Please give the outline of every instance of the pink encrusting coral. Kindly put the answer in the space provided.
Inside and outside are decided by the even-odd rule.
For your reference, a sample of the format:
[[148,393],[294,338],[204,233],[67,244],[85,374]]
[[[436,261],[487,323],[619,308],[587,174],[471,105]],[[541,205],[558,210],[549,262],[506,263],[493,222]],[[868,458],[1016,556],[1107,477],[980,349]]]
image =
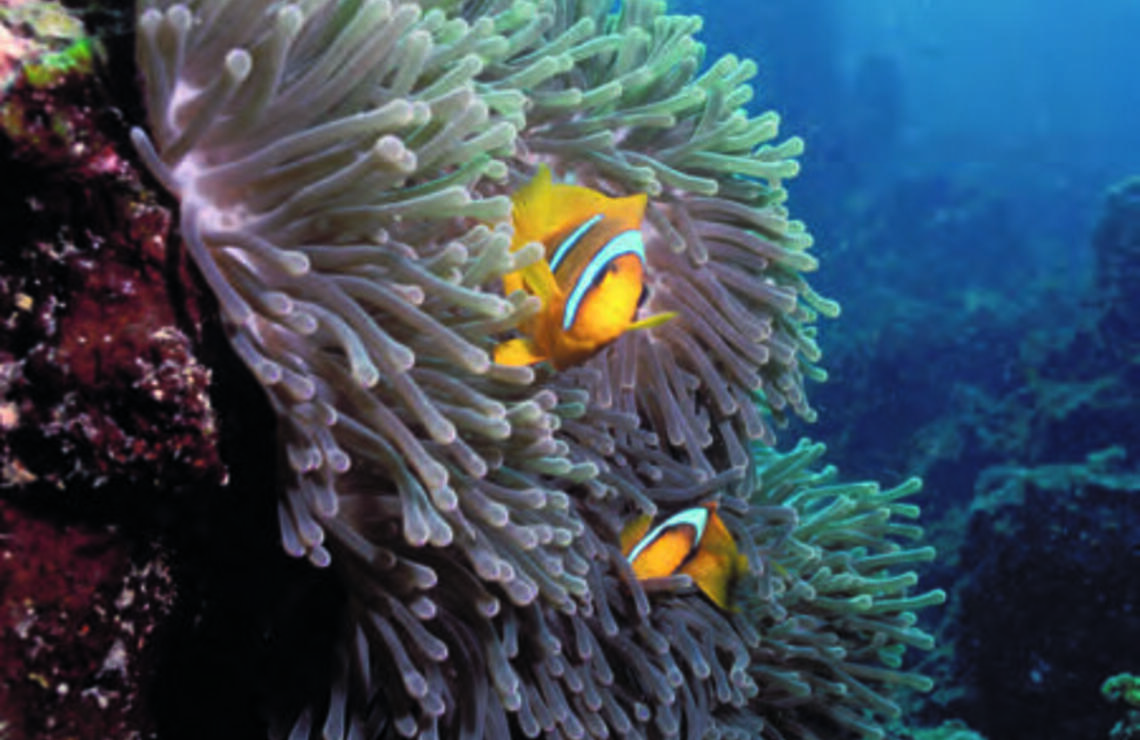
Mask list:
[[[656,1],[632,0],[612,14],[609,0],[469,1],[332,0],[301,3],[140,3],[138,42],[149,120],[132,134],[141,156],[180,202],[181,235],[218,303],[233,347],[261,382],[280,419],[282,539],[288,552],[337,569],[352,596],[339,676],[323,701],[298,713],[291,737],[374,735],[386,726],[407,737],[661,736],[812,737],[824,732],[876,736],[877,718],[898,713],[880,687],[926,682],[899,670],[904,645],[929,645],[909,613],[941,595],[908,596],[914,577],[891,570],[933,555],[894,544],[920,530],[887,522],[918,511],[894,501],[917,487],[822,486],[832,473],[809,469],[821,449],[807,446],[783,459],[753,450],[789,412],[811,419],[803,378],[821,375],[811,322],[837,307],[812,293],[800,273],[815,267],[803,226],[787,218],[781,181],[795,174],[799,140],[776,143],[778,118],[744,113],[755,65],[728,57],[703,70],[697,19],[668,15]],[[537,309],[536,298],[501,291],[501,277],[543,257],[538,243],[510,252],[509,193],[533,176],[538,164],[612,196],[647,192],[648,313],[675,309],[681,318],[654,331],[627,336],[581,367],[566,372],[495,365],[488,352]],[[618,528],[628,515],[684,506],[715,496],[753,571],[739,610],[720,612],[682,576],[639,584],[618,546]]]

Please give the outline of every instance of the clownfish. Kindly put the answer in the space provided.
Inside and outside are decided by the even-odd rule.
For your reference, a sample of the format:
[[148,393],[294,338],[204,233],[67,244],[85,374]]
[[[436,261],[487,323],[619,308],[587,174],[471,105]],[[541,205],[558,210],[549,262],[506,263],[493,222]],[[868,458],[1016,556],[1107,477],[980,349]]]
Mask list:
[[675,312],[663,313],[638,321],[633,320],[644,291],[645,255],[641,227],[647,200],[645,193],[614,199],[587,187],[552,183],[550,170],[542,164],[535,177],[512,196],[513,252],[531,242],[541,242],[545,248],[545,259],[503,277],[504,294],[523,289],[541,299],[540,311],[518,327],[525,336],[500,343],[494,350],[494,362],[506,365],[528,365],[549,360],[558,371],[582,363],[627,331],[655,327],[676,316]]
[[687,574],[707,597],[723,610],[732,610],[732,598],[736,585],[748,570],[749,564],[746,556],[738,552],[735,541],[718,514],[716,501],[681,511],[668,518],[650,531],[651,516],[644,514],[635,518],[624,527],[621,534],[621,547],[639,581],[678,574]]

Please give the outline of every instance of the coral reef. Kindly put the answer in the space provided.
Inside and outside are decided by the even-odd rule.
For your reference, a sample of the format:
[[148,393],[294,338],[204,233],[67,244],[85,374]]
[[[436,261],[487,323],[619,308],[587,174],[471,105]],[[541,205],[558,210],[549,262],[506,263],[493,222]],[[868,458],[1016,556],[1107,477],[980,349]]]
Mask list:
[[[21,3],[0,7],[0,156],[5,174],[0,180],[0,317],[0,661],[0,737],[11,738],[125,737],[153,732],[157,723],[150,706],[151,690],[162,656],[162,635],[177,598],[168,552],[151,536],[139,535],[181,492],[219,484],[227,477],[218,448],[214,410],[207,394],[212,374],[193,354],[198,305],[189,270],[167,249],[171,212],[153,202],[134,164],[126,127],[109,105],[95,73],[95,46],[80,23],[57,3]],[[180,272],[186,284],[172,290],[166,276]]]
[[[81,22],[57,2],[6,3],[0,7],[0,89],[8,89],[17,78],[23,76],[33,86],[51,85],[58,75],[77,68],[85,73],[90,72],[90,55],[89,42]],[[19,110],[5,107],[5,113],[10,114]]]
[[[1140,487],[1134,441],[1140,434],[1140,384],[1133,329],[1118,319],[1130,300],[1117,281],[1127,279],[1138,227],[1134,185],[1126,183],[1111,190],[1089,248],[1099,276],[1084,286],[1071,270],[1061,291],[1042,283],[999,292],[964,312],[910,302],[904,284],[938,268],[937,264],[897,267],[893,277],[869,280],[881,293],[880,306],[902,306],[905,319],[880,334],[836,336],[838,362],[855,375],[812,395],[821,412],[821,434],[831,442],[831,459],[864,473],[867,466],[905,465],[921,473],[929,486],[945,492],[923,508],[935,520],[926,537],[941,555],[920,572],[924,582],[954,594],[937,627],[939,651],[918,665],[937,680],[939,689],[916,706],[913,716],[928,723],[959,716],[990,737],[1105,736],[1115,717],[1089,698],[1104,675],[1131,667],[1119,662],[1120,645],[1135,640],[1136,587],[1126,578],[1136,561],[1135,492]],[[1006,237],[1005,231],[980,219],[973,230]],[[839,388],[862,390],[839,410]],[[892,393],[872,392],[889,381]]]
[[30,738],[122,737],[154,730],[155,722],[149,711],[149,686],[158,659],[153,641],[171,608],[175,597],[172,580],[164,558],[156,551],[133,554],[112,528],[58,527],[30,516],[0,500],[0,736],[15,739]]
[[1120,449],[1110,449],[1079,464],[989,468],[980,477],[966,537],[958,551],[961,560],[945,637],[954,641],[953,670],[948,682],[964,690],[949,702],[950,710],[990,737],[1037,737],[1049,733],[1086,736],[1104,733],[1112,722],[1110,710],[1091,711],[1088,696],[1096,689],[1096,678],[1127,667],[1119,646],[1140,640],[1133,609],[1140,595],[1133,573],[1140,522],[1133,500],[1140,487],[1140,474],[1123,466],[1125,458]]
[[[972,490],[972,479],[956,480],[943,463],[957,454],[969,455],[975,418],[968,412],[947,413],[945,398],[963,406],[971,389],[983,388],[989,396],[1011,392],[1023,385],[1028,367],[1020,352],[1019,339],[1048,312],[1066,316],[1079,315],[1081,294],[1059,277],[1064,271],[1037,268],[1035,247],[1025,239],[1007,205],[984,187],[963,183],[946,174],[911,175],[880,190],[844,188],[846,202],[827,206],[839,212],[831,221],[837,243],[821,276],[843,291],[845,321],[826,339],[830,367],[840,374],[811,393],[821,421],[812,433],[828,441],[839,467],[856,476],[870,476],[884,470],[904,470],[939,481],[937,489]],[[1016,261],[1023,269],[1007,270],[1008,260]],[[939,495],[930,502],[936,507],[947,498]]]
[[1095,257],[1095,279],[1097,303],[1102,307],[1101,328],[1107,344],[1122,355],[1139,351],[1135,328],[1140,321],[1140,226],[1140,177],[1122,182],[1111,189],[1107,195],[1104,211],[1097,225],[1092,244]]
[[[992,465],[1037,465],[1080,460],[1086,455],[1136,437],[1139,432],[1136,413],[1138,373],[1129,331],[1117,320],[1113,301],[1105,299],[1119,290],[1100,290],[1109,273],[1085,283],[1076,269],[1055,271],[1050,281],[1003,285],[1004,280],[1023,281],[1022,272],[1010,277],[1000,266],[976,269],[975,282],[994,280],[996,288],[971,289],[954,272],[960,265],[942,267],[928,254],[929,263],[871,267],[885,272],[864,282],[869,296],[844,301],[853,329],[833,338],[830,355],[845,371],[839,382],[820,387],[812,396],[822,413],[818,433],[829,440],[834,460],[853,474],[900,466],[915,471],[941,490],[973,491],[977,473]],[[1109,258],[1095,255],[1127,255],[1136,227],[1129,224],[1129,187],[1124,183],[1110,190],[1088,254],[1102,264]],[[964,241],[963,230],[986,233],[1003,244],[1012,237],[997,208],[960,206],[952,218],[964,221],[948,229],[945,255],[951,242]],[[913,288],[931,273],[954,276],[947,295],[916,301]],[[888,251],[902,250],[913,241],[939,244],[926,230],[912,237],[908,227]],[[945,496],[932,501],[928,513],[941,520],[943,507],[964,503]],[[889,395],[875,392],[885,381],[893,388]],[[886,238],[878,229],[872,235],[876,244]],[[910,212],[922,210],[908,200]],[[928,201],[945,197],[927,193]],[[1025,254],[1024,243],[1013,250]],[[935,222],[947,216],[920,219]],[[1008,255],[1004,246],[993,251]]]

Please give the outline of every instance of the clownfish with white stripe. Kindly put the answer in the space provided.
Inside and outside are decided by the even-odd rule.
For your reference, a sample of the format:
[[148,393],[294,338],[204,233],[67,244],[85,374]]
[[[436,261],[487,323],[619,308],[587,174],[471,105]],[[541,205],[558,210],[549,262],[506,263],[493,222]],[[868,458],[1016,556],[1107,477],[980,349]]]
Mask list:
[[678,574],[688,574],[700,590],[720,609],[732,612],[735,590],[742,577],[747,573],[749,565],[747,557],[739,552],[734,539],[719,516],[716,501],[677,512],[650,530],[651,518],[647,513],[634,518],[621,531],[621,545],[636,577],[641,580],[665,577]]
[[500,343],[494,350],[495,363],[519,366],[548,361],[559,371],[584,362],[627,331],[655,327],[676,316],[671,311],[637,321],[633,320],[644,291],[645,255],[641,227],[647,200],[645,193],[615,199],[587,187],[553,183],[549,169],[543,164],[535,177],[512,196],[513,252],[534,241],[545,246],[545,259],[503,277],[504,294],[523,289],[541,299],[541,310],[519,327],[524,336]]

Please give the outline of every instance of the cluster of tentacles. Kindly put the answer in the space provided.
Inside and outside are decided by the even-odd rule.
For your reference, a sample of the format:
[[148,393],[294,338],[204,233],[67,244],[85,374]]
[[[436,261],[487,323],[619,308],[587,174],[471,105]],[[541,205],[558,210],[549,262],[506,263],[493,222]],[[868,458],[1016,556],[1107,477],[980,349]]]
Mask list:
[[[726,57],[704,68],[698,18],[667,15],[660,1],[626,0],[615,15],[608,0],[324,0],[217,2],[141,2],[138,36],[149,121],[133,138],[147,164],[180,201],[182,238],[218,302],[234,348],[261,382],[278,413],[286,484],[278,511],[285,549],[338,570],[352,593],[351,623],[345,627],[343,673],[323,703],[300,712],[292,736],[371,736],[386,726],[407,737],[610,736],[811,738],[830,733],[876,736],[880,718],[898,713],[884,689],[926,683],[898,669],[905,645],[929,646],[911,612],[941,595],[908,596],[915,579],[905,568],[934,554],[895,543],[921,531],[891,520],[918,511],[895,500],[918,486],[831,485],[832,471],[811,468],[822,449],[805,444],[784,457],[765,451],[786,414],[813,417],[802,388],[805,377],[821,377],[811,323],[837,308],[811,291],[801,274],[816,267],[803,226],[787,218],[781,181],[796,174],[799,139],[776,143],[778,116],[746,114],[754,63]],[[510,252],[509,195],[545,161],[555,173],[611,194],[650,193],[645,233],[651,292],[646,312],[676,310],[681,318],[657,330],[628,335],[585,365],[563,373],[495,365],[488,350],[538,308],[534,297],[501,294],[501,276],[542,257],[540,244]],[[617,546],[620,522],[638,511],[672,510],[716,496],[753,570],[739,611],[722,613],[679,576],[643,589]]]

